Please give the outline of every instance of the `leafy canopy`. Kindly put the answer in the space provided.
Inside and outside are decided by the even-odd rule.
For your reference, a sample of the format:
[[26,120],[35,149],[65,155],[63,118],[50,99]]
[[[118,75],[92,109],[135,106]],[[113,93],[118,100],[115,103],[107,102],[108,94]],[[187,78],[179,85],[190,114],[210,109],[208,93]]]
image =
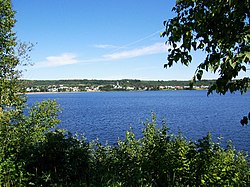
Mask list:
[[167,41],[172,47],[167,58],[168,62],[163,66],[166,68],[173,66],[174,62],[180,62],[187,66],[192,62],[192,58],[191,53],[200,50],[204,52],[204,61],[199,64],[194,76],[193,81],[201,80],[204,71],[208,72],[210,70],[215,73],[219,73],[219,77],[213,85],[209,88],[208,95],[214,91],[221,94],[224,94],[228,91],[232,92],[239,91],[243,93],[247,91],[249,83],[249,77],[242,78],[236,80],[240,72],[246,72],[250,57],[250,0],[177,0],[175,5],[172,10],[177,14],[175,17],[164,22],[166,29],[161,35],[168,37]]
[[17,45],[15,34],[12,30],[16,21],[14,18],[14,13],[11,6],[10,1],[0,0],[0,24],[1,22],[0,31],[0,98],[1,96],[0,105],[0,111],[7,107],[20,105],[20,97],[15,93],[20,93],[21,91],[17,84],[17,80],[19,76],[19,72],[14,68],[20,63],[15,53],[15,48]]
[[23,154],[27,152],[31,146],[44,142],[47,134],[59,123],[58,117],[59,108],[55,101],[44,101],[39,104],[35,104],[30,109],[25,105],[26,97],[23,95],[24,91],[20,83],[22,82],[19,80],[21,73],[17,68],[18,65],[23,65],[23,61],[28,58],[27,52],[31,49],[29,45],[16,42],[16,35],[13,28],[16,21],[14,17],[16,13],[12,10],[11,1],[9,0],[0,0],[0,172],[0,186],[27,186],[26,182],[30,180],[30,173],[26,172],[24,168],[28,165],[30,161],[28,157],[24,157]]

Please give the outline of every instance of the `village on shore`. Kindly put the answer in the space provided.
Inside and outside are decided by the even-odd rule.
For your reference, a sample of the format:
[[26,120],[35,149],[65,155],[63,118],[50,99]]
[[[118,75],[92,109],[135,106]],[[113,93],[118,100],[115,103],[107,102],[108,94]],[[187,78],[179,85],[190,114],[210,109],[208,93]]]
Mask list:
[[85,79],[81,80],[25,80],[26,88],[27,93],[33,92],[31,93],[38,92],[89,92],[112,91],[137,91],[160,90],[191,90],[189,89],[198,90],[204,90],[208,89],[213,82],[213,80],[204,80],[197,83],[190,87],[190,81],[180,81],[176,80],[166,81],[152,81],[132,80],[128,79],[120,80],[90,80]]

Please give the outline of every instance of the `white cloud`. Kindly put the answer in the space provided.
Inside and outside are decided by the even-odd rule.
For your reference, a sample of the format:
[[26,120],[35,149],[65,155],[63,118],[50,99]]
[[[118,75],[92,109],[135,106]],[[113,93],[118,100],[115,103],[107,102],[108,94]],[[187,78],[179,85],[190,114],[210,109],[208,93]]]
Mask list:
[[131,58],[148,55],[163,53],[166,53],[168,48],[169,47],[163,44],[165,43],[155,43],[155,44],[148,46],[140,48],[118,52],[113,53],[109,54],[103,55],[103,60],[107,61],[110,60],[119,60],[124,59]]
[[108,44],[98,44],[93,46],[96,48],[107,49],[113,48],[117,48],[117,46]]
[[110,54],[105,54],[99,57],[90,59],[81,60],[81,63],[92,63],[110,61],[114,61],[126,59],[130,58],[134,58],[142,56],[164,53],[167,54],[167,50],[172,46],[166,45],[163,43],[159,42],[151,45],[133,49],[129,50],[125,50],[118,52],[108,53]]
[[37,67],[55,67],[67,65],[75,64],[79,62],[76,57],[77,56],[71,53],[63,53],[63,54],[56,56],[50,56],[46,57],[46,60],[40,62],[35,65]]
[[[92,63],[110,61],[116,61],[130,58],[134,58],[148,55],[164,53],[167,53],[167,49],[171,46],[159,42],[154,44],[147,46],[142,47],[129,50],[124,50],[119,52],[115,52],[107,54],[105,54],[99,57],[91,59],[79,60],[78,61],[77,56],[71,53],[64,53],[60,55],[56,56],[48,56],[45,61],[42,61],[35,64],[35,67],[55,67],[67,65],[70,65],[78,63]],[[102,45],[98,46],[104,48],[109,46],[107,45],[100,46]]]

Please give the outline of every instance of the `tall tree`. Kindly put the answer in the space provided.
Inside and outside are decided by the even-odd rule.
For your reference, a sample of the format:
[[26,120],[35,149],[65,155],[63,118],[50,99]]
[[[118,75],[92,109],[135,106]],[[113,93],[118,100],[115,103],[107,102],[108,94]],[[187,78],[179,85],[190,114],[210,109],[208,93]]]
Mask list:
[[[224,94],[229,91],[232,92],[239,91],[243,93],[247,91],[249,87],[249,77],[240,78],[238,77],[240,72],[246,72],[247,68],[250,63],[250,0],[177,0],[175,5],[172,10],[176,13],[176,16],[164,22],[166,28],[162,35],[167,37],[167,43],[173,47],[169,49],[169,54],[167,58],[168,62],[163,66],[166,68],[173,66],[173,64],[179,62],[187,66],[192,62],[192,55],[196,51],[200,50],[204,52],[204,59],[198,66],[193,78],[193,82],[202,79],[203,73],[205,71],[210,71],[219,73],[219,76],[215,83],[209,88],[208,95],[214,91],[220,94]],[[247,124],[249,116],[245,116],[241,122],[243,124]]]
[[17,43],[15,34],[12,29],[16,21],[14,18],[15,13],[12,9],[10,0],[0,0],[0,57],[0,98],[1,96],[0,105],[0,111],[5,109],[6,107],[17,106],[23,102],[20,96],[16,93],[21,93],[21,89],[18,85],[18,80],[20,73],[16,68],[16,67],[20,62],[16,54],[16,49]]
[[0,186],[27,186],[27,182],[30,176],[25,170],[25,166],[28,162],[24,156],[30,146],[43,141],[47,132],[56,125],[60,121],[57,119],[58,105],[53,101],[45,101],[32,107],[28,110],[25,104],[25,97],[23,94],[23,89],[20,85],[20,79],[21,72],[17,70],[17,66],[22,64],[23,60],[27,57],[27,53],[31,47],[25,44],[21,44],[16,41],[16,35],[13,28],[16,21],[14,17],[16,13],[12,10],[11,1],[9,0],[0,0]]

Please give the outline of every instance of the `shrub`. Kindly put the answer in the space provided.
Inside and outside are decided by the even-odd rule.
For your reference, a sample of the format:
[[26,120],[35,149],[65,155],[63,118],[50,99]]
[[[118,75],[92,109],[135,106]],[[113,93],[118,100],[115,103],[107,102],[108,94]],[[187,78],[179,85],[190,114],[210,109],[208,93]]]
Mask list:
[[28,153],[27,158],[26,170],[32,175],[31,182],[38,186],[46,186],[61,185],[70,186],[76,183],[81,184],[88,183],[89,163],[88,150],[88,144],[86,143],[84,138],[79,138],[67,132],[60,130],[56,130],[46,134],[44,142],[39,142],[31,146]]
[[145,122],[145,127],[142,132],[144,137],[136,139],[134,134],[131,130],[126,132],[126,136],[124,140],[118,140],[117,145],[113,146],[108,145],[104,146],[99,143],[95,143],[92,147],[92,164],[91,183],[95,185],[104,186],[248,186],[250,183],[250,165],[246,154],[242,152],[238,152],[229,144],[227,148],[221,147],[219,142],[213,142],[210,132],[207,136],[195,142],[189,141],[181,134],[175,135],[169,134],[165,122],[161,128],[157,128],[155,117],[154,115],[151,121]]

